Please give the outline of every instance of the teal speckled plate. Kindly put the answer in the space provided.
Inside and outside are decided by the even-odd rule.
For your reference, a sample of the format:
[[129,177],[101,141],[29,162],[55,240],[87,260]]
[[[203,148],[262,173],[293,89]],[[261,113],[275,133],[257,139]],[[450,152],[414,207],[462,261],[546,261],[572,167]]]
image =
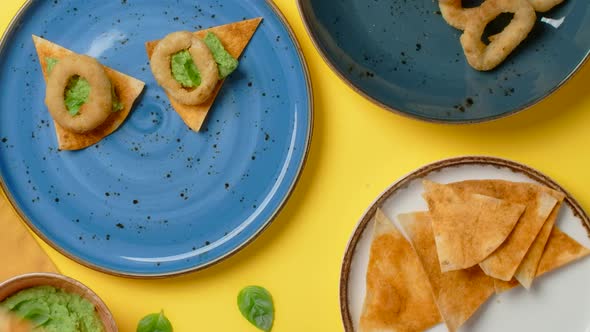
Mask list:
[[300,10],[310,34],[318,50],[341,78],[357,91],[374,102],[392,111],[423,120],[448,123],[466,123],[486,121],[510,115],[534,105],[563,85],[587,59],[590,48],[590,7],[588,1],[569,0],[547,13],[538,15],[538,22],[527,39],[501,66],[490,72],[477,72],[467,64],[459,40],[461,32],[448,25],[441,16],[436,0],[339,0],[335,1],[315,0],[298,0]]

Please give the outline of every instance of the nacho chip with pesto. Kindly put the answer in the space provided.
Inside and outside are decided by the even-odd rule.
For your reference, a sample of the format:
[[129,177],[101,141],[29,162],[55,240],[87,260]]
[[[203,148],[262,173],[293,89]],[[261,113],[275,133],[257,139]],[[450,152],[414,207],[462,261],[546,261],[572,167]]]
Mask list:
[[[214,57],[219,67],[221,80],[218,83],[213,95],[207,102],[203,104],[190,106],[181,104],[168,95],[171,105],[183,120],[188,127],[195,131],[199,131],[223,84],[223,79],[237,66],[237,62],[233,62],[220,50],[221,45],[233,59],[238,59],[247,46],[262,20],[262,18],[255,18],[198,31],[193,34],[204,40],[208,47],[212,49]],[[146,49],[150,59],[159,41],[151,41],[146,43]],[[218,40],[216,40],[208,33],[212,33]],[[193,84],[197,82],[196,78],[192,78],[196,81]]]
[[[77,150],[85,148],[98,142],[118,129],[130,113],[135,101],[141,93],[145,84],[141,81],[107,67],[104,67],[107,74],[116,92],[117,98],[113,107],[114,112],[109,116],[106,121],[97,128],[89,132],[82,134],[72,132],[63,128],[54,121],[59,150]],[[33,41],[36,48],[43,75],[46,81],[49,74],[50,69],[61,59],[73,53],[73,52],[56,44],[37,36],[33,35]]]

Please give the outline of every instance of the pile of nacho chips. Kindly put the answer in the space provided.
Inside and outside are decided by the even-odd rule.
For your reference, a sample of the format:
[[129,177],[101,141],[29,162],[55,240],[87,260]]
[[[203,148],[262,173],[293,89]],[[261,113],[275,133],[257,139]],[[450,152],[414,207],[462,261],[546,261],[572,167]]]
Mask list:
[[430,210],[399,215],[398,220],[408,237],[409,242],[381,211],[377,211],[366,279],[367,291],[360,322],[360,331],[423,331],[441,322],[445,323],[449,331],[456,331],[493,295],[521,285],[528,289],[537,277],[590,254],[590,249],[585,248],[560,230],[555,225],[565,195],[542,185],[494,180],[470,180],[447,184],[424,181],[424,197]]

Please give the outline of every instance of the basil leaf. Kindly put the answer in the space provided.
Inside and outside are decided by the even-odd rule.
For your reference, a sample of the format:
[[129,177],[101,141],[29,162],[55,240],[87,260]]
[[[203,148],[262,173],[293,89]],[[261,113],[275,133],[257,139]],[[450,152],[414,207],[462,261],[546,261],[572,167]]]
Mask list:
[[41,326],[50,320],[50,310],[48,304],[38,302],[31,300],[20,303],[16,308],[15,313],[20,317],[31,322],[35,327]]
[[172,326],[170,322],[164,315],[163,311],[159,312],[161,313],[156,313],[150,314],[141,319],[137,327],[137,332],[172,332],[173,330]]
[[259,286],[248,286],[241,290],[237,299],[239,309],[243,316],[251,323],[262,331],[271,331],[274,320],[274,307],[271,294],[264,288]]

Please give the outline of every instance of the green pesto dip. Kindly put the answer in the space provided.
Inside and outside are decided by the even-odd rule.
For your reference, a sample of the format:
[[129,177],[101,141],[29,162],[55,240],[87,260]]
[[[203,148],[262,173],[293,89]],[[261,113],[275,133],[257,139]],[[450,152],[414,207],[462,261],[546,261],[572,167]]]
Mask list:
[[39,286],[23,290],[1,302],[0,307],[6,310],[11,311],[22,318],[28,320],[35,326],[35,330],[47,332],[102,332],[104,329],[92,303],[77,294],[69,293],[62,290],[49,286]]
[[201,79],[200,74],[188,50],[182,50],[172,56],[171,61],[171,68],[173,76],[177,82],[181,84],[184,88],[193,88],[199,86],[201,83]]
[[217,36],[213,33],[209,32],[203,40],[208,47],[210,49],[219,69],[219,75],[220,79],[224,79],[232,73],[238,66],[238,61],[231,56],[226,50]]
[[[78,114],[80,109],[88,100],[91,88],[88,81],[78,76],[74,76],[69,81],[64,94],[64,101],[67,109],[71,116],[74,116]],[[113,88],[112,94],[113,102],[112,112],[116,112],[121,110],[124,108]],[[47,72],[50,73],[58,62],[59,60],[52,58],[46,58]]]
[[[171,57],[171,68],[172,74],[176,81],[186,88],[195,88],[201,84],[201,79],[200,74],[188,50],[182,50]],[[238,61],[229,54],[222,44],[218,37],[210,31],[203,40],[211,52],[218,66],[220,80],[224,79],[232,73],[238,66]]]

